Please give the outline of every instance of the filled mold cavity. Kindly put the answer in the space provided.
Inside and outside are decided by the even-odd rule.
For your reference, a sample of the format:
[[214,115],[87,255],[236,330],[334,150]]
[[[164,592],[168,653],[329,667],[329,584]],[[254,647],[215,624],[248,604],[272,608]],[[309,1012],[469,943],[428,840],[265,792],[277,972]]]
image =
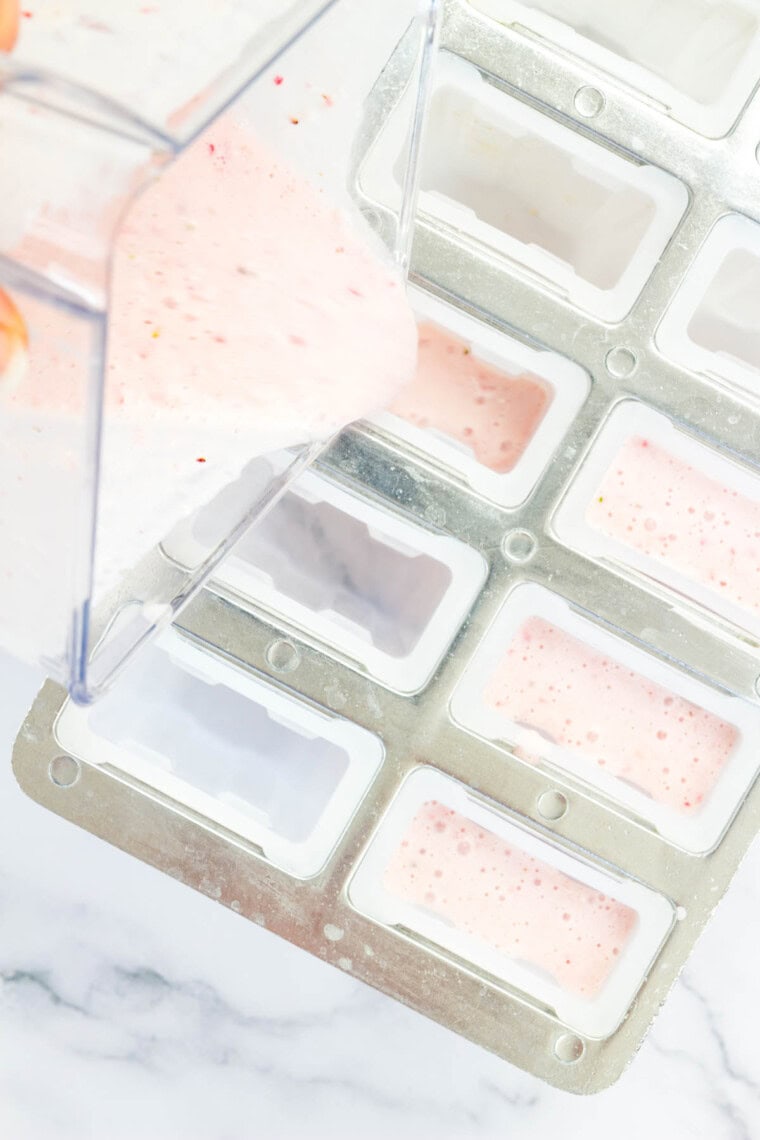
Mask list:
[[[502,254],[583,309],[607,320],[621,319],[632,306],[686,209],[688,194],[681,182],[658,168],[642,165],[583,137],[490,84],[471,64],[444,54],[438,69],[437,87],[432,98],[421,166],[420,213],[459,235]],[[400,124],[391,124],[377,144],[362,178],[369,192],[388,193],[386,163],[396,172],[396,199],[404,151],[402,138],[395,138]]]
[[719,220],[703,245],[657,332],[657,343],[662,352],[673,360],[695,370],[735,384],[760,397],[760,335],[757,322],[757,313],[760,302],[760,226],[747,218],[731,214]]
[[479,493],[507,507],[521,504],[533,489],[585,398],[590,378],[578,365],[554,353],[530,347],[421,290],[409,291],[419,322],[419,357],[415,380],[402,391],[387,411],[372,422],[409,445],[449,473],[453,472]]
[[610,1035],[620,1023],[674,919],[671,903],[643,886],[583,862],[551,844],[475,797],[462,785],[429,769],[417,769],[407,780],[382,823],[349,887],[349,898],[356,908],[383,922],[420,936],[555,1011],[558,1018],[576,1031],[596,1038]]
[[[386,684],[401,691],[413,691],[425,684],[462,624],[485,579],[487,568],[482,556],[459,541],[427,531],[309,472],[301,476],[263,519],[244,536],[216,573],[214,586],[268,610],[339,651]],[[194,547],[203,546],[206,526],[217,518],[219,505],[213,502],[182,532],[177,532],[167,552],[182,562],[198,557]],[[246,493],[244,482],[225,495]]]
[[144,651],[111,691],[89,709],[66,704],[56,727],[57,740],[72,755],[90,764],[109,765],[258,846],[272,863],[301,878],[319,872],[367,789],[383,758],[381,742],[366,730],[311,708],[171,632]]
[[628,399],[610,415],[553,519],[554,530],[562,541],[596,557],[642,574],[721,616],[755,637],[760,637],[760,477],[755,471],[732,460],[679,429],[666,417]]
[[508,744],[520,759],[578,777],[653,826],[665,838],[690,851],[701,852],[714,848],[757,775],[758,763],[752,742],[760,731],[760,716],[753,705],[715,689],[575,610],[563,598],[535,584],[521,584],[513,590],[453,696],[452,713],[459,722],[479,734]]
[[544,416],[550,400],[549,392],[539,379],[526,375],[508,375],[473,356],[471,347],[454,335],[428,321],[419,327],[419,365],[414,385],[404,390],[391,407],[391,411],[421,428],[429,427],[465,445],[470,441],[476,460],[498,475],[512,471]]
[[751,0],[659,0],[647,3],[631,0],[611,4],[601,0],[536,0],[531,5],[514,0],[470,0],[474,7],[504,23],[517,22],[611,72],[660,102],[676,117],[708,135],[722,133],[729,129],[751,91],[760,69],[760,13]]

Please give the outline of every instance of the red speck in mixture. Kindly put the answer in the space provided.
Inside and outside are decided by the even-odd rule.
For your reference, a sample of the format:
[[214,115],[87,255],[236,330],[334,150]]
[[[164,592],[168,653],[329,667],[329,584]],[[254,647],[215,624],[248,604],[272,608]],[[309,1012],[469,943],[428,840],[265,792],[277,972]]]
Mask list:
[[331,96],[325,93],[322,93],[322,99],[327,107],[334,107],[334,101]]
[[34,16],[31,10],[21,10],[21,15],[23,18],[30,19]]
[[215,153],[216,147],[215,149],[215,144],[209,142],[208,146],[208,150],[209,154],[213,155]]
[[290,120],[291,124],[296,125],[300,124],[299,123],[299,119],[296,117],[291,117]]
[[198,457],[195,461],[200,464],[205,464],[207,461],[205,457]]
[[273,81],[274,85],[279,86],[283,84],[284,78],[283,76],[278,74],[274,76]]

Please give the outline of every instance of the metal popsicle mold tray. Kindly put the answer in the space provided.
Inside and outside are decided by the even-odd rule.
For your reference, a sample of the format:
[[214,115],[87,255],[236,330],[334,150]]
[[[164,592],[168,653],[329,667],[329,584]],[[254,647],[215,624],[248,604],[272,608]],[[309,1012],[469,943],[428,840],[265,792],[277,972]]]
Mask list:
[[[760,352],[751,299],[760,299],[760,215],[756,145],[760,129],[755,29],[699,134],[694,89],[680,94],[635,61],[649,58],[641,42],[618,74],[610,51],[559,22],[563,3],[500,6],[447,2],[425,151],[412,274],[417,312],[508,385],[517,376],[540,388],[543,412],[509,462],[484,463],[468,425],[423,424],[394,411],[346,432],[227,559],[213,584],[95,707],[74,707],[55,683],[46,683],[19,735],[13,764],[22,787],[41,803],[560,1088],[588,1094],[610,1085],[628,1064],[757,830],[760,594],[760,425]],[[393,60],[375,91],[357,161],[357,193],[381,232],[399,202],[393,167],[400,152]],[[174,534],[163,555],[181,566],[203,543],[203,519]]]

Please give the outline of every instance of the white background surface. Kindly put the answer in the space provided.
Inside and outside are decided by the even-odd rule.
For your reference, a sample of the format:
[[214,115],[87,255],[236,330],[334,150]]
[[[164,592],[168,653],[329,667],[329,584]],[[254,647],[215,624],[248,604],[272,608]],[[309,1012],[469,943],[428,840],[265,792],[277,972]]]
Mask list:
[[14,733],[38,686],[38,675],[0,657],[0,1136],[4,1140],[340,1140],[558,1137],[627,1140],[750,1140],[760,1137],[760,1039],[755,1025],[760,1004],[760,846],[751,853],[632,1067],[615,1088],[590,1100],[558,1093],[210,901],[39,808],[19,792],[9,766]]

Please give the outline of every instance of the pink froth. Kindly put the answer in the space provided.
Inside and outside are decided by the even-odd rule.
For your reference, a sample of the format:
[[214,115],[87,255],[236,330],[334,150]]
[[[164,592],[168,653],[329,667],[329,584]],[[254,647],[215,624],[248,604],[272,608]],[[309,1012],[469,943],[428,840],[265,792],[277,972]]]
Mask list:
[[601,533],[620,542],[708,588],[718,596],[756,613],[760,612],[760,503],[720,482],[647,438],[635,437],[626,442],[605,475],[585,514],[587,523]]
[[485,704],[511,721],[538,732],[556,744],[587,759],[607,773],[636,786],[657,801],[683,814],[695,814],[709,795],[738,742],[738,731],[711,713],[678,696],[536,616],[525,622],[517,631],[485,689]]
[[437,801],[429,801],[419,810],[385,871],[384,886],[390,893],[435,914],[459,930],[498,951],[550,975],[565,990],[591,999],[602,989],[637,924],[637,915],[631,908],[603,894],[530,855]]
[[478,359],[465,341],[431,323],[420,324],[418,366],[414,380],[397,397],[389,410],[420,428],[432,428],[468,446],[481,464],[500,474],[507,473],[514,468],[533,437],[550,403],[550,396],[545,384],[530,375],[513,375]]

